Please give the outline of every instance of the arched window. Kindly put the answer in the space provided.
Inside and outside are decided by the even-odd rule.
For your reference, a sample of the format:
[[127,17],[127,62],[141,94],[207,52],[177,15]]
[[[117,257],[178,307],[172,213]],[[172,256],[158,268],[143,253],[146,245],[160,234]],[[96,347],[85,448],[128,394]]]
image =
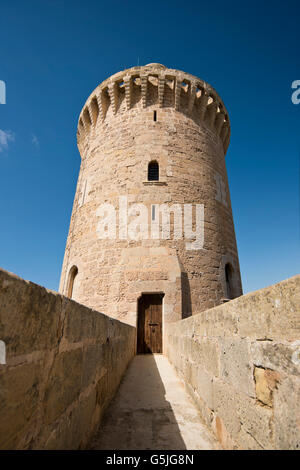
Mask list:
[[70,270],[69,272],[67,290],[67,295],[69,298],[73,298],[74,289],[74,285],[76,277],[78,274],[78,268],[75,266],[73,266]]
[[232,299],[234,298],[233,291],[233,269],[230,263],[227,263],[225,266],[225,273],[226,285],[227,297],[228,299]]
[[159,179],[159,166],[157,161],[151,161],[148,166],[148,181],[158,181]]

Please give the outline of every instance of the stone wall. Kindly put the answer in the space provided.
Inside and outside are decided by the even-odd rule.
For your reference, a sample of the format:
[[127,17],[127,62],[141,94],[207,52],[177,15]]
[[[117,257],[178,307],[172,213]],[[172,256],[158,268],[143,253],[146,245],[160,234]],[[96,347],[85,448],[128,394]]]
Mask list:
[[185,382],[206,423],[213,428],[223,447],[229,449],[300,449],[300,275],[272,286],[249,294],[212,309],[183,320],[165,325],[165,352]]
[[135,329],[129,326],[30,282],[25,281],[0,269],[0,340],[4,342],[6,347],[6,364],[0,364],[0,449],[72,449],[83,448],[99,423],[103,412],[114,395],[122,376],[135,352]]

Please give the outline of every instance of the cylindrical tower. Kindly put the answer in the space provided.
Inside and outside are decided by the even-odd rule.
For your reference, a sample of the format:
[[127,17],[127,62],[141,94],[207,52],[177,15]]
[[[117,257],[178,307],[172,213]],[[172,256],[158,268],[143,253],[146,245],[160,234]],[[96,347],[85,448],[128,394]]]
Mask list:
[[88,99],[79,117],[77,137],[79,151],[82,159],[60,282],[60,292],[73,297],[76,301],[137,326],[138,299],[145,294],[160,294],[163,299],[163,321],[174,321],[212,307],[242,294],[239,265],[225,162],[225,154],[229,144],[230,128],[228,113],[221,99],[212,87],[195,76],[154,63],[125,70],[114,75],[98,86]]

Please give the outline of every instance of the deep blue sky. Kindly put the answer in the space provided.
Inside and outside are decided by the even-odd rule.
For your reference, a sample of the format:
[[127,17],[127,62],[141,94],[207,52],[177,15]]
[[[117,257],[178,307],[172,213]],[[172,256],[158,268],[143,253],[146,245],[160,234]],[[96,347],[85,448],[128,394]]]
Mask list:
[[50,0],[2,0],[0,7],[0,79],[7,83],[7,105],[0,105],[0,130],[10,132],[7,144],[0,131],[0,267],[57,291],[80,161],[76,143],[76,126],[79,113],[87,97],[99,83],[117,71],[139,64],[156,62],[194,74],[207,81],[218,91],[229,111],[232,130],[231,143],[226,157],[244,292],[249,292],[299,273],[299,201],[300,107],[291,103],[291,82],[300,78],[300,52],[299,1],[248,2],[215,1],[211,2],[166,0],[136,1]]

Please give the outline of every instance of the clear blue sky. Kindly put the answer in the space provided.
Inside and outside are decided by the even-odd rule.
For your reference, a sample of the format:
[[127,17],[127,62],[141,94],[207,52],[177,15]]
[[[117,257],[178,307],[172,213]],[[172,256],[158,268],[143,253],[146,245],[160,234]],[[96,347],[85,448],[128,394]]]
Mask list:
[[57,291],[80,161],[76,143],[76,124],[81,107],[93,89],[103,80],[122,69],[154,62],[191,73],[207,81],[218,91],[229,111],[232,130],[231,143],[226,157],[244,292],[248,292],[271,284],[299,273],[299,203],[300,107],[291,103],[291,82],[300,78],[300,7],[297,1],[212,2],[165,0],[138,1],[48,0],[2,0],[0,7],[0,79],[7,83],[7,105],[0,105],[0,266],[21,276]]

